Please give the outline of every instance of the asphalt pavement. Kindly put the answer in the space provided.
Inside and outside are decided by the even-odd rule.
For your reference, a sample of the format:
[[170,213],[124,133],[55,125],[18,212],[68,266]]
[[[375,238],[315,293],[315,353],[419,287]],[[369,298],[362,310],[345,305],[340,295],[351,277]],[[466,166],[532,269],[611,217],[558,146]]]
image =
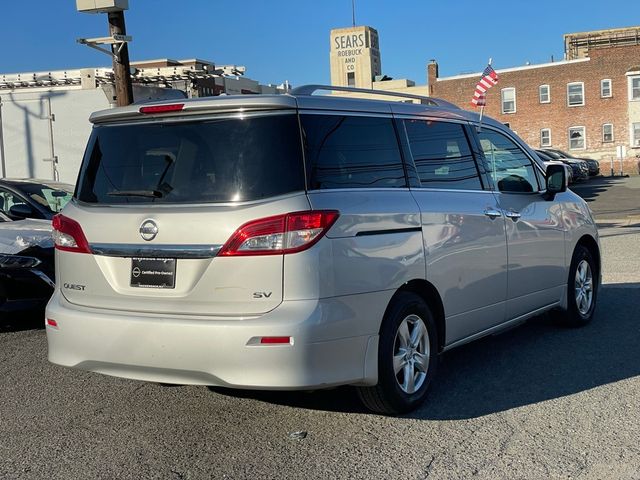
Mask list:
[[[423,407],[410,415],[394,418],[370,414],[361,407],[350,387],[318,392],[251,392],[194,387],[169,387],[60,368],[47,362],[45,332],[17,319],[0,327],[0,479],[139,478],[194,479],[207,478],[243,478],[482,479],[640,479],[640,264],[640,225],[636,227],[632,215],[617,214],[609,219],[601,218],[605,286],[600,291],[595,321],[583,329],[563,329],[543,315],[517,328],[443,354],[439,374]],[[629,179],[619,185],[604,185],[596,197],[614,196],[617,187],[631,189]],[[614,205],[613,209],[634,211],[632,196],[630,206]],[[591,206],[596,211],[601,198],[594,198]]]
[[627,224],[640,224],[640,175],[636,175],[628,177],[615,177],[599,176],[588,181],[572,185],[571,189],[587,201],[593,211],[598,222],[606,226],[622,223]]

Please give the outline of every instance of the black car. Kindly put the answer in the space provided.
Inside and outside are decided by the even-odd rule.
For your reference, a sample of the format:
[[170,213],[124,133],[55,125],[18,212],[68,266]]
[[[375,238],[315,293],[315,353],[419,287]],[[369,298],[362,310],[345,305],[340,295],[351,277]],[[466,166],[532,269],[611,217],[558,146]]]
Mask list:
[[38,220],[29,219],[13,221],[0,213],[0,319],[7,319],[10,313],[17,312],[36,312],[41,313],[53,291],[55,278],[54,267],[54,249],[51,234],[51,221],[42,219]]
[[27,218],[51,220],[53,216],[61,210],[72,197],[74,186],[64,183],[33,179],[0,179],[0,212],[14,220],[19,220]]
[[553,150],[547,149],[542,150],[537,150],[537,152],[542,152],[548,156],[555,160],[560,161],[570,166],[572,170],[574,183],[575,182],[584,180],[588,180],[589,176],[589,168],[587,162],[583,160],[573,158],[569,158]]
[[[556,159],[543,150],[535,150],[540,159],[544,162],[546,166],[553,163],[564,163]],[[574,180],[573,179],[574,172],[573,168],[569,165],[567,165],[566,171],[568,178],[568,184],[572,184]]]
[[589,171],[589,175],[592,176],[598,175],[600,171],[600,167],[599,162],[593,159],[584,157],[576,157],[570,154],[558,149],[545,149],[546,151],[550,151],[562,156],[568,159],[579,160],[587,162]]

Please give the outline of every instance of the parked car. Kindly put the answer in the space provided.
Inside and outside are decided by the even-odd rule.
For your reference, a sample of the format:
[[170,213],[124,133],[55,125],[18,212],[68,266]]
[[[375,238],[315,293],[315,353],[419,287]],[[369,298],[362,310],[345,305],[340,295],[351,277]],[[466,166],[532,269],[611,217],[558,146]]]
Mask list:
[[505,329],[547,311],[568,325],[581,326],[592,320],[600,281],[601,262],[597,228],[586,203],[567,188],[565,166],[544,164],[520,138],[500,123],[485,117],[480,129],[479,116],[427,97],[417,104],[312,94],[320,87],[301,87],[286,95],[242,95],[134,105],[95,113],[89,119],[94,123],[73,200],[53,220],[58,282],[45,312],[50,361],[56,364],[145,381],[256,389],[314,389],[355,384],[365,406],[387,415],[411,410],[422,404],[436,370],[439,353]]
[[0,211],[7,216],[14,220],[18,220],[26,218],[51,220],[55,214],[61,210],[72,197],[74,186],[64,183],[33,179],[0,179]]
[[[554,164],[566,165],[562,162],[554,159],[542,150],[535,150],[538,156],[543,162],[546,166]],[[566,171],[569,185],[573,183],[573,169],[567,164]]]
[[587,162],[580,160],[566,157],[553,151],[545,149],[546,150],[537,150],[537,152],[544,152],[548,156],[555,160],[560,161],[570,166],[572,170],[573,174],[573,182],[589,180],[589,168]]
[[598,161],[594,159],[586,157],[576,157],[573,155],[558,149],[546,149],[562,156],[569,159],[580,160],[586,162],[588,166],[589,170],[589,175],[592,176],[598,175],[600,172],[600,166]]
[[50,220],[36,220],[32,219],[13,221],[0,214],[4,218],[0,225],[0,316],[5,317],[14,312],[44,312],[44,308],[54,289],[54,253],[51,224]]

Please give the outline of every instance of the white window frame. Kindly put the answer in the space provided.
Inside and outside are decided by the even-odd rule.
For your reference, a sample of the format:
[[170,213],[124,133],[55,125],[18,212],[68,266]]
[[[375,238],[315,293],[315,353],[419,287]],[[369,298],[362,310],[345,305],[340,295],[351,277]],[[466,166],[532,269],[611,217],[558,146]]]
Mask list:
[[[602,79],[600,83],[600,92],[601,98],[609,98],[613,97],[612,84],[612,80],[610,79]],[[605,82],[609,82],[608,83],[609,94],[607,95],[604,94],[604,86]]]
[[[506,87],[508,88],[503,88],[501,91],[501,110],[502,114],[513,114],[517,112],[516,90],[515,87]],[[513,111],[505,111],[504,106],[505,101],[504,99],[504,95],[506,91],[513,91]]]
[[[585,104],[585,99],[584,82],[571,82],[567,84],[566,94],[567,92],[567,106],[571,107],[575,107],[584,106]],[[570,96],[569,91],[570,87],[576,85],[580,85],[582,90],[582,102],[579,104],[573,104],[573,106],[570,102]]]
[[[549,103],[551,102],[550,91],[550,87],[548,84],[544,84],[539,86],[539,103],[544,104]],[[546,86],[546,93],[547,99],[545,100],[542,99],[542,89],[545,88]]]
[[640,75],[629,75],[628,78],[628,95],[629,101],[640,101],[640,84],[638,87],[638,95],[635,99],[633,96],[633,79],[638,80],[639,84],[640,82]]
[[[611,143],[615,141],[614,131],[613,124],[611,123],[606,123],[602,125],[602,142],[605,143]],[[606,140],[605,137],[605,127],[610,127],[611,129],[611,140]]]
[[[584,126],[571,126],[568,130],[568,144],[569,150],[586,150],[587,141],[586,140],[586,127]],[[571,131],[576,129],[582,129],[583,145],[583,147],[573,148],[572,149],[571,142]]]
[[[552,146],[551,135],[551,129],[549,128],[544,128],[540,130],[540,146],[543,147],[548,147]],[[543,132],[548,132],[548,143],[544,143],[543,138]]]
[[634,125],[639,125],[640,127],[640,122],[632,122],[630,125],[631,148],[640,148],[640,133],[637,137],[633,134],[635,133],[634,129]]

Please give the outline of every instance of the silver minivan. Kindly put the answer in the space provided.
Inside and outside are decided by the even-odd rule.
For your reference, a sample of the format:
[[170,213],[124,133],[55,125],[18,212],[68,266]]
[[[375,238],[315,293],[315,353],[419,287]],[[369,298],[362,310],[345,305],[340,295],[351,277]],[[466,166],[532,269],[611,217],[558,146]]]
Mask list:
[[56,364],[127,378],[173,384],[192,384],[251,389],[315,389],[354,384],[368,409],[387,414],[406,412],[423,403],[441,352],[512,326],[547,311],[567,326],[585,325],[594,315],[601,269],[598,234],[590,209],[582,199],[567,189],[564,165],[543,166],[536,154],[505,126],[437,99],[426,98],[410,103],[315,95],[316,86],[298,88],[288,95],[231,96],[129,106],[96,113],[73,199],[53,221],[57,268],[56,290],[45,311],[50,361]]

